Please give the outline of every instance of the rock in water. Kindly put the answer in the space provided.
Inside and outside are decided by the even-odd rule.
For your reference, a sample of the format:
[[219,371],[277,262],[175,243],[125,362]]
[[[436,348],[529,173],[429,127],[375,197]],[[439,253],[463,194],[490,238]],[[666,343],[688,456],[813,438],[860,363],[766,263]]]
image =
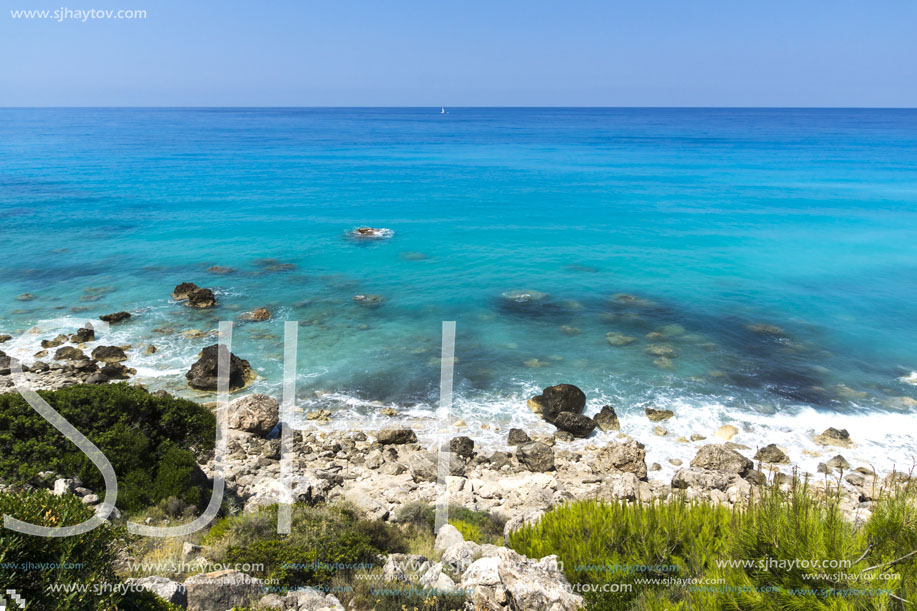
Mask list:
[[790,462],[788,456],[775,444],[771,444],[759,449],[754,458],[759,461],[766,463],[779,464],[788,463]]
[[832,427],[825,430],[822,434],[818,435],[814,438],[815,443],[825,446],[832,446],[848,448],[856,446],[850,438],[849,432],[845,429],[837,429]]
[[229,416],[228,421],[229,428],[249,432],[263,437],[268,435],[279,422],[279,403],[271,397],[263,394],[253,394],[232,401],[228,407]]
[[80,349],[70,346],[65,346],[58,349],[55,353],[54,360],[78,360],[86,358],[84,354]]
[[609,344],[616,347],[626,346],[636,341],[637,338],[616,332],[606,333],[606,339]]
[[582,414],[586,403],[586,396],[578,387],[568,384],[560,384],[551,387],[545,388],[542,394],[529,400],[529,406],[535,411],[533,404],[540,407],[540,413],[545,420],[552,423],[559,412],[571,412],[575,414]]
[[131,314],[127,312],[122,311],[120,312],[104,315],[99,316],[99,319],[103,321],[112,324],[121,322],[130,318]]
[[593,418],[597,425],[602,431],[606,432],[614,430],[620,430],[620,423],[617,415],[614,409],[610,405],[605,405],[598,414],[596,414]]
[[517,452],[517,457],[520,463],[530,471],[537,472],[542,472],[549,471],[554,469],[554,453],[552,447],[540,442],[533,442],[518,447]]
[[70,336],[70,341],[74,343],[83,343],[93,341],[95,338],[95,333],[93,328],[91,326],[78,329],[76,333]]
[[213,307],[218,305],[212,290],[205,288],[201,288],[190,293],[187,298],[188,304],[191,307],[203,309]]
[[244,313],[239,316],[239,319],[245,321],[260,322],[269,320],[272,316],[271,312],[267,308],[261,307],[249,312]]
[[670,410],[661,410],[647,407],[645,409],[645,413],[649,420],[655,422],[663,421],[671,418],[674,416],[674,412]]
[[701,447],[694,458],[690,463],[691,467],[737,474],[743,477],[752,471],[755,463],[737,452],[720,444],[709,444]]
[[198,361],[193,364],[186,377],[190,386],[198,390],[217,391],[218,369],[218,354],[229,358],[229,388],[231,392],[245,387],[257,377],[248,362],[229,352],[225,345],[214,344],[203,349],[200,354]]
[[193,283],[188,282],[184,282],[174,287],[172,294],[172,298],[179,301],[186,300],[192,292],[199,290],[200,287]]
[[128,357],[124,350],[117,346],[98,346],[92,350],[92,359],[105,363],[116,363],[124,361],[128,359]]
[[349,234],[351,237],[363,239],[385,239],[393,236],[394,232],[393,230],[386,228],[363,227],[359,227],[352,230]]
[[576,437],[584,438],[588,436],[597,426],[595,421],[587,416],[567,411],[558,413],[554,421],[554,425],[562,431],[566,431]]

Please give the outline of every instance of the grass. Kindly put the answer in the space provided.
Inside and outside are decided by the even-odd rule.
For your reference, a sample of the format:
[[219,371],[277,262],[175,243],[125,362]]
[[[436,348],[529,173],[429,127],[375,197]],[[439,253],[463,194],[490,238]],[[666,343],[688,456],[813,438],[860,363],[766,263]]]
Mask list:
[[843,519],[837,493],[816,497],[805,483],[797,482],[787,490],[773,485],[746,505],[733,508],[681,500],[650,505],[577,501],[550,512],[537,524],[520,529],[510,537],[509,546],[527,556],[537,558],[556,553],[571,583],[608,584],[609,591],[585,594],[589,609],[596,611],[654,611],[658,609],[751,610],[875,611],[917,608],[917,489],[909,483],[883,493],[867,523],[858,525]]

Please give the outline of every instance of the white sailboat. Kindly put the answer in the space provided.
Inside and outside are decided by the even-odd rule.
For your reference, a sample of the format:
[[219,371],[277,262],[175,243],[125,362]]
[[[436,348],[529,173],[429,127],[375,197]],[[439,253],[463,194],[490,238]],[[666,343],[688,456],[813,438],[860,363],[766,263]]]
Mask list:
[[445,107],[441,107],[441,114],[446,114],[446,112],[444,108]]

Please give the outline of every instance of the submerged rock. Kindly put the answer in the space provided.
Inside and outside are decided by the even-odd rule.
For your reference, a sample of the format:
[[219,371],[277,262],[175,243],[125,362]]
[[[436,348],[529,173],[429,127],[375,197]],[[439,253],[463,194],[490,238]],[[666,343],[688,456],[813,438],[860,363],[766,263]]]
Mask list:
[[536,290],[515,290],[502,293],[503,298],[516,303],[525,303],[545,300],[547,294]]
[[677,353],[673,347],[666,344],[651,344],[644,349],[648,354],[659,357],[672,358],[676,357]]
[[215,265],[208,268],[207,272],[214,274],[223,275],[230,274],[235,272],[234,268]]
[[203,349],[198,358],[186,375],[189,385],[198,390],[217,391],[218,357],[221,355],[229,359],[229,390],[234,391],[245,387],[257,377],[248,362],[229,352],[225,345],[219,344],[214,344]]
[[616,347],[626,346],[633,343],[638,340],[634,337],[615,332],[606,333],[606,339],[609,344]]
[[785,334],[782,328],[774,325],[763,323],[752,324],[746,325],[746,328],[751,331],[763,335],[778,336],[782,336]]

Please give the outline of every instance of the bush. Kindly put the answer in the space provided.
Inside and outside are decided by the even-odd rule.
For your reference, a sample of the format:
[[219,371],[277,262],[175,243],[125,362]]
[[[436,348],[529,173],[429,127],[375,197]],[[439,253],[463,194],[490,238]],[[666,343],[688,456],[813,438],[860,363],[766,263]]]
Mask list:
[[[457,505],[450,505],[448,515],[449,523],[458,529],[467,541],[473,541],[480,544],[488,544],[503,545],[503,531],[506,521],[502,516],[491,512],[481,511],[476,511]],[[435,526],[435,506],[423,503],[412,503],[402,507],[397,516],[397,521],[402,524],[421,528],[432,534]]]
[[[25,599],[31,609],[46,611],[168,611],[174,607],[149,593],[142,592],[123,595],[116,586],[120,585],[112,565],[123,542],[124,530],[106,523],[87,533],[75,536],[50,538],[25,535],[0,527],[0,593],[13,588]],[[94,514],[73,495],[55,496],[44,489],[28,492],[0,493],[0,513],[41,526],[57,527],[78,524],[90,518]]]
[[[193,402],[171,397],[157,397],[138,387],[120,383],[105,385],[81,385],[39,394],[59,413],[94,443],[113,465],[119,481],[118,508],[128,511],[136,511],[169,497],[177,497],[196,506],[208,500],[210,492],[204,476],[196,464],[195,457],[213,449],[215,432],[215,417],[205,408]],[[78,477],[85,486],[103,495],[104,486],[101,474],[89,458],[41,417],[17,394],[0,394],[0,477],[13,484],[33,482],[40,471],[52,471],[64,477]]]
[[[355,510],[347,506],[315,506],[293,505],[290,535],[277,534],[277,505],[254,512],[228,517],[215,524],[201,543],[209,547],[207,556],[221,563],[244,564],[254,565],[252,574],[277,581],[281,587],[327,586],[335,575],[349,577],[360,567],[376,566],[380,554],[406,552],[406,544],[399,530],[385,523],[362,519]],[[258,564],[264,568],[260,571],[255,570]]]
[[[669,503],[648,505],[586,501],[572,503],[548,513],[539,523],[519,530],[510,537],[509,546],[534,559],[557,553],[570,583],[619,584],[617,593],[586,593],[588,608],[595,610],[658,611],[676,609],[735,610],[739,609],[774,610],[874,611],[907,608],[902,600],[917,601],[917,555],[907,556],[917,548],[917,506],[913,489],[901,488],[878,500],[870,520],[861,528],[842,519],[836,496],[816,499],[805,485],[797,484],[787,493],[773,485],[746,507],[727,509],[722,506],[678,500]],[[838,561],[850,561],[842,568],[816,568],[813,561],[827,567]],[[898,573],[898,579],[883,579],[891,572]]]

